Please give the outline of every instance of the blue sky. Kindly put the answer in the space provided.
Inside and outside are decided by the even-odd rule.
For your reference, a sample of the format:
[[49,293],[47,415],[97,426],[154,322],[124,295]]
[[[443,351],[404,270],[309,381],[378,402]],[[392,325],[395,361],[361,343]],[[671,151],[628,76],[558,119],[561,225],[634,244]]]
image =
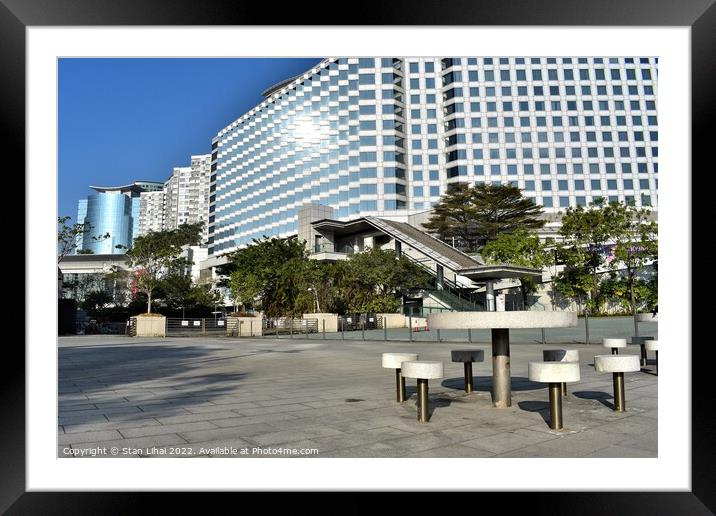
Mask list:
[[76,59],[60,59],[58,66],[58,139],[59,153],[58,216],[71,215],[74,221],[78,199],[90,194],[89,185],[107,186],[125,184],[135,180],[166,180],[174,166],[188,166],[190,155],[210,152],[212,138],[217,132],[261,101],[260,92],[274,83],[305,71],[320,59],[253,59]]

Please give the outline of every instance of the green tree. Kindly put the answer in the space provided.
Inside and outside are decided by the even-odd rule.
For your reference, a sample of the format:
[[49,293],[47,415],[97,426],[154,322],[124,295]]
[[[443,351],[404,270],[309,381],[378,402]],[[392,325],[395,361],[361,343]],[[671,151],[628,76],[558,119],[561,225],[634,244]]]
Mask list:
[[147,313],[151,313],[153,291],[162,285],[163,278],[185,268],[190,265],[186,259],[180,257],[185,246],[196,245],[200,242],[201,224],[185,224],[176,229],[157,232],[150,232],[135,239],[131,248],[126,254],[129,259],[130,265],[136,272],[136,285],[139,290],[147,295]]
[[517,229],[539,229],[546,223],[538,217],[542,212],[542,207],[534,204],[532,199],[523,197],[519,188],[509,185],[478,184],[475,188],[461,182],[451,186],[448,191],[434,208],[432,216],[423,226],[429,231],[437,234],[441,239],[446,240],[456,236],[467,251],[475,251],[489,242],[497,239],[500,234],[512,232]]
[[[496,239],[487,243],[481,252],[481,256],[491,263],[516,265],[541,269],[552,262],[552,253],[545,248],[552,242],[542,243],[537,234],[521,228],[512,232],[500,234]],[[536,291],[538,283],[531,277],[527,276],[520,278],[523,307],[527,302],[527,295]]]
[[625,272],[623,280],[628,297],[628,307],[632,313],[634,320],[635,335],[638,336],[638,322],[637,315],[639,302],[650,299],[649,283],[637,276],[644,270],[647,265],[656,261],[658,257],[658,223],[651,219],[651,212],[646,209],[620,203],[611,203],[604,209],[605,217],[609,222],[610,236],[613,243],[613,254],[614,258],[609,264],[612,269],[623,268]]
[[612,237],[613,230],[604,210],[603,199],[599,199],[587,209],[581,206],[567,208],[563,215],[559,231],[562,241],[557,244],[557,253],[560,259],[565,265],[565,270],[559,274],[556,280],[558,289],[565,295],[578,298],[580,303],[584,300],[585,310],[594,311],[596,307],[596,300],[601,279],[599,274],[600,270],[608,268],[607,255],[608,245]]
[[81,303],[81,308],[94,315],[96,315],[104,308],[113,301],[112,295],[103,290],[90,292]]
[[294,239],[265,238],[260,240],[254,239],[253,244],[238,250],[231,255],[231,272],[229,286],[233,297],[237,302],[246,306],[260,305],[266,316],[271,317],[286,315],[294,315],[297,311],[296,299],[305,294],[300,272],[304,271],[307,255],[304,244]]
[[403,290],[427,286],[430,279],[428,273],[402,255],[397,259],[393,250],[384,250],[377,248],[372,248],[365,252],[352,255],[346,263],[347,273],[344,279],[343,287],[348,295],[347,303],[349,311],[360,312],[395,312],[400,305],[397,295]]
[[480,235],[476,221],[477,213],[474,203],[474,190],[464,183],[458,183],[453,186],[441,197],[440,202],[433,207],[433,212],[429,220],[422,226],[430,232],[436,233],[439,238],[446,241],[454,237],[458,239],[467,250],[476,250]]
[[[67,224],[71,217],[66,215],[63,217],[58,217],[58,246],[57,250],[58,256],[58,263],[62,261],[65,257],[77,248],[78,239],[83,237],[85,234],[90,232],[94,228],[89,224]],[[110,233],[103,234],[105,235],[91,237],[95,241],[101,241],[110,238]],[[79,250],[77,254],[93,254],[88,250]]]

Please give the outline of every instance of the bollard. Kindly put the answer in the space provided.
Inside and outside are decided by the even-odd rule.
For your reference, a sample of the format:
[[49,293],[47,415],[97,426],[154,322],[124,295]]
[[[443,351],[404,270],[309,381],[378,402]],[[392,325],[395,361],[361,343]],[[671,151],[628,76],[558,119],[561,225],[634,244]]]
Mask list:
[[472,338],[471,329],[469,329],[467,330],[468,334],[468,342],[472,343]]
[[546,342],[545,330],[543,327],[541,330],[542,339],[542,343],[543,345],[547,343]]
[[412,330],[412,316],[409,316],[409,322],[408,326],[409,340],[411,342],[413,341]]
[[361,324],[362,340],[365,341],[365,321],[363,320]]
[[249,336],[252,337],[253,337],[253,321],[250,321],[250,332]]
[[428,379],[417,379],[418,387],[418,421],[422,423],[428,423]]
[[387,341],[387,326],[385,322],[385,319],[383,319],[383,325],[384,341]]
[[562,413],[561,383],[549,383],[550,416],[550,428],[554,430],[560,430],[563,428]]
[[614,410],[621,412],[625,411],[625,401],[624,378],[624,372],[614,372],[613,375],[614,403]]
[[396,395],[397,402],[402,403],[407,399],[406,393],[405,378],[402,376],[400,368],[396,368],[396,383],[397,397]]
[[341,339],[344,340],[345,340],[345,334],[343,318],[341,316]]
[[441,341],[440,333],[440,329],[437,329],[436,334],[437,332],[437,342],[440,343]]
[[325,339],[325,320],[326,319],[322,320],[322,337],[324,341]]
[[290,339],[293,339],[293,319],[291,319],[290,322],[289,329]]
[[240,339],[242,335],[240,334],[242,333],[241,330],[242,321],[239,321],[238,324],[239,333],[238,331],[238,336]]
[[465,393],[473,393],[473,379],[472,362],[465,362],[464,365],[465,387]]

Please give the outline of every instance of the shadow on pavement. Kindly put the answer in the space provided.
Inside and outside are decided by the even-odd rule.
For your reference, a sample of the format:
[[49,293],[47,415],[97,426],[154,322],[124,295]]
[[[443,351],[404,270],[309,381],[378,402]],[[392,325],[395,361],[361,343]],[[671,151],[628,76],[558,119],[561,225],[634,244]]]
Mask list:
[[614,404],[608,400],[614,397],[612,395],[601,391],[576,391],[571,394],[577,397],[582,399],[597,400],[605,406],[613,410],[614,408]]
[[[213,372],[201,363],[212,361],[211,355],[217,350],[199,346],[184,346],[180,347],[135,344],[128,345],[58,348],[58,407],[60,417],[70,417],[78,400],[74,394],[88,395],[90,399],[80,400],[82,404],[96,405],[98,413],[127,410],[121,417],[125,419],[143,419],[149,417],[146,412],[132,413],[129,409],[140,406],[150,412],[155,405],[165,417],[184,412],[184,408],[205,403],[226,393],[237,393],[237,383],[248,377],[246,373],[217,371]],[[111,404],[118,404],[112,409]]]
[[542,401],[522,401],[517,403],[520,409],[529,412],[538,412],[545,422],[549,425],[550,423],[549,403]]
[[[546,389],[547,385],[542,383],[534,382],[525,377],[513,376],[511,380],[512,391],[526,391]],[[473,390],[481,392],[492,392],[492,376],[473,376]],[[441,385],[445,387],[458,390],[464,390],[464,376],[442,380]]]

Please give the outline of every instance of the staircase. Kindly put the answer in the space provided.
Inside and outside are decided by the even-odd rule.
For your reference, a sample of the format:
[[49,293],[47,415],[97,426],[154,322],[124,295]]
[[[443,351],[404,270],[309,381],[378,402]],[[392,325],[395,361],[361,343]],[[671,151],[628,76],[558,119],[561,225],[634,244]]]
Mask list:
[[443,278],[443,284],[442,288],[438,288],[437,283],[437,274],[433,269],[404,253],[400,255],[430,274],[432,283],[428,288],[419,289],[427,292],[433,297],[446,306],[450,311],[481,311],[485,308],[470,299],[470,294],[473,289],[460,286],[447,278]]

